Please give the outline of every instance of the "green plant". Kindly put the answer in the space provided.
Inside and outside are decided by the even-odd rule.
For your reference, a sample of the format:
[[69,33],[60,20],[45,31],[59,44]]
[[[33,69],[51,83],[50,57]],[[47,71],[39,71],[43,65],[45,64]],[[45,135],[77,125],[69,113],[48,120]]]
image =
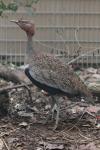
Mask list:
[[4,11],[9,10],[16,12],[17,11],[19,6],[26,7],[30,7],[30,9],[35,2],[35,4],[38,3],[39,0],[14,0],[6,4],[5,0],[0,0],[0,17]]

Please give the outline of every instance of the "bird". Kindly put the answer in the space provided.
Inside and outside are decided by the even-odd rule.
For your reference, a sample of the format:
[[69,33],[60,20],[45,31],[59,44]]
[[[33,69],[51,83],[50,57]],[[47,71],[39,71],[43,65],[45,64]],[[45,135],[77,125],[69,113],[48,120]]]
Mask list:
[[59,120],[60,108],[59,100],[61,96],[66,96],[69,98],[75,97],[78,96],[82,96],[86,97],[86,100],[94,104],[94,101],[92,95],[90,91],[80,78],[78,76],[69,65],[64,62],[62,62],[60,58],[58,58],[54,55],[47,54],[43,52],[39,51],[39,52],[34,48],[33,43],[33,36],[34,36],[36,31],[34,22],[30,20],[26,20],[21,19],[17,20],[9,20],[14,23],[15,23],[26,33],[27,37],[27,48],[26,53],[29,66],[26,69],[25,67],[25,72],[26,76],[30,79],[33,84],[42,90],[43,90],[48,93],[51,97],[52,98],[51,109],[47,118],[49,118],[51,113],[55,106],[56,104],[56,112],[57,110],[55,121],[54,130],[57,129]]

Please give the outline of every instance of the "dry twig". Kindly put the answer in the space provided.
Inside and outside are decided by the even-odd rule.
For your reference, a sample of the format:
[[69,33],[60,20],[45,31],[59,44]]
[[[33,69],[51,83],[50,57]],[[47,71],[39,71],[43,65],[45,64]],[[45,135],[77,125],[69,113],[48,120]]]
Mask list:
[[1,137],[2,140],[7,150],[11,150],[10,149],[7,144],[3,137]]
[[17,89],[18,88],[25,87],[26,89],[27,86],[31,86],[33,84],[26,84],[28,85],[24,84],[17,84],[19,85],[9,86],[1,88],[0,89],[0,93],[4,91],[8,91],[12,89]]

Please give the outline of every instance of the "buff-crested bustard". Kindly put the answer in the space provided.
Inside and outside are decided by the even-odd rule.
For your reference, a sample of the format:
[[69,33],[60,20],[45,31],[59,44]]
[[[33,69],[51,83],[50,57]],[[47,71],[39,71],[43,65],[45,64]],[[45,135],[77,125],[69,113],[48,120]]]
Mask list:
[[47,92],[52,97],[52,101],[50,113],[51,113],[56,103],[57,107],[57,109],[56,122],[54,128],[55,129],[57,128],[59,119],[59,97],[63,95],[67,96],[68,97],[82,96],[86,97],[87,101],[88,101],[91,103],[93,103],[93,101],[91,93],[86,86],[74,72],[70,66],[64,63],[58,58],[53,55],[45,54],[40,52],[40,53],[35,50],[33,46],[32,37],[34,36],[35,32],[35,26],[33,22],[20,19],[22,20],[15,21],[17,20],[10,20],[13,22],[17,24],[20,28],[26,32],[27,36],[27,49],[26,51],[28,59],[29,67],[26,68],[25,71],[26,76],[32,81],[32,83],[41,89]]

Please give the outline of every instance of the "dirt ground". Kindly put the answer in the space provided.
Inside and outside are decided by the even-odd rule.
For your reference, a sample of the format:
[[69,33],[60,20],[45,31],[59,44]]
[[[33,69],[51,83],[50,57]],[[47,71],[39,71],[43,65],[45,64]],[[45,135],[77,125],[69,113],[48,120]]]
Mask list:
[[[41,122],[45,121],[47,115],[48,115],[50,107],[50,97],[46,96],[40,91],[35,88],[31,88],[32,100],[30,98],[27,89],[23,88],[20,88],[16,89],[10,90],[9,95],[10,99],[9,103],[9,112],[7,116],[3,117],[1,115],[0,126],[0,150],[55,150],[100,150],[100,128],[97,128],[96,124],[96,120],[95,115],[96,117],[95,109],[94,113],[88,110],[94,109],[90,104],[74,101],[76,100],[68,100],[66,97],[60,98],[60,119],[58,129],[54,131],[52,130],[55,122],[54,119],[52,122],[51,120],[45,125]],[[99,100],[96,104],[97,108],[100,107]]]

